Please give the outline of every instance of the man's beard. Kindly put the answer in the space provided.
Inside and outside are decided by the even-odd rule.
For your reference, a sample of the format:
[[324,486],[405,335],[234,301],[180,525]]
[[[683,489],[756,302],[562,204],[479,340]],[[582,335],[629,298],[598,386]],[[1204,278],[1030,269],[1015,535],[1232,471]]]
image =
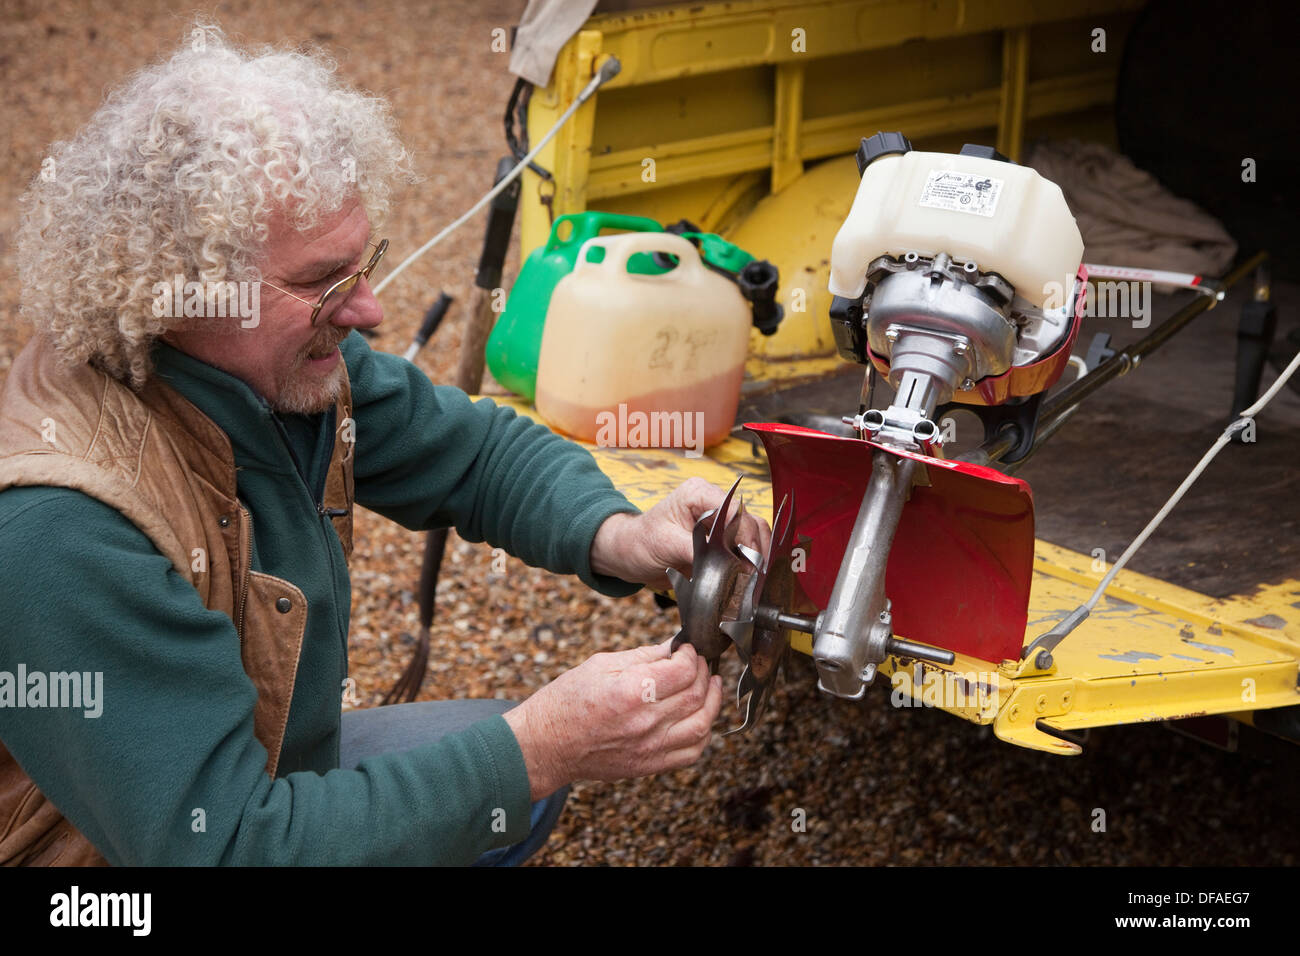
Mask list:
[[278,380],[277,398],[271,405],[277,412],[295,414],[313,414],[325,411],[335,404],[341,391],[345,371],[342,356],[332,370],[324,377],[311,375],[304,370],[310,353],[319,354],[331,346],[336,348],[348,334],[344,329],[328,332],[315,340],[295,358],[293,365]]

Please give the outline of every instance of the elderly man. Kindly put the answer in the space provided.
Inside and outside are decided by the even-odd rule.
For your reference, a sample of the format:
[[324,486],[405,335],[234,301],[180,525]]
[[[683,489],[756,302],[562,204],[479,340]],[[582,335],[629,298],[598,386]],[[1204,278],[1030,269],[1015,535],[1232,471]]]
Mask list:
[[[202,29],[167,62],[144,71],[109,98],[78,136],[58,146],[30,190],[18,249],[25,310],[39,330],[11,368],[0,406],[0,863],[224,864],[518,862],[545,839],[572,780],[634,777],[692,764],[708,743],[721,689],[689,645],[670,656],[664,644],[593,656],[503,715],[494,702],[422,703],[341,714],[340,690],[346,676],[352,509],[354,501],[413,530],[447,526],[614,596],[663,582],[667,566],[690,570],[690,526],[722,497],[711,484],[691,481],[644,515],[616,491],[584,450],[505,410],[431,382],[407,361],[372,351],[357,330],[375,327],[383,316],[368,281],[387,244],[373,232],[409,162],[384,103],[341,86],[323,60],[298,54],[236,51],[213,29]],[[742,534],[760,547],[769,529],[751,521]]]

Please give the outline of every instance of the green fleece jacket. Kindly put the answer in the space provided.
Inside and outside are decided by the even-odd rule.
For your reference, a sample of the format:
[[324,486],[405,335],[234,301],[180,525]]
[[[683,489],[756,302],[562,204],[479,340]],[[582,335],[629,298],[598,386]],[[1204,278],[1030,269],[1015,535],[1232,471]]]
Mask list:
[[[252,730],[256,692],[243,669],[232,619],[205,607],[195,589],[127,518],[91,497],[69,489],[22,487],[0,492],[0,672],[103,672],[102,715],[72,709],[0,707],[0,738],[45,795],[115,864],[466,864],[488,849],[520,841],[529,832],[529,783],[518,743],[500,715],[412,751],[368,758],[356,769],[339,770],[339,734],[350,609],[350,581],[339,538],[318,507],[335,434],[334,412],[313,416],[276,415],[244,382],[160,343],[154,353],[158,372],[230,436],[237,468],[238,495],[253,517],[253,569],[289,580],[308,600],[307,628],[276,779],[264,772],[267,754]],[[596,530],[612,513],[638,511],[609,482],[586,451],[487,399],[473,404],[459,389],[433,385],[415,366],[398,357],[373,351],[356,331],[342,344],[354,402],[356,502],[413,530],[453,525],[466,540],[491,542],[533,565],[575,575],[604,594],[622,597],[638,587],[591,572],[588,553]],[[498,810],[505,810],[506,832],[493,832]]]

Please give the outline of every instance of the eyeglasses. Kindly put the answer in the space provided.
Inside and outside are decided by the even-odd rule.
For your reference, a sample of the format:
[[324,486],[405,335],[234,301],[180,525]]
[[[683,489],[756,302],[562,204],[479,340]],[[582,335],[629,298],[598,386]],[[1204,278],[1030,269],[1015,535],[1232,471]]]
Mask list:
[[315,304],[269,282],[263,283],[275,289],[313,307],[310,324],[314,327],[323,315],[327,321],[346,303],[360,278],[364,277],[369,278],[387,249],[389,240],[385,239],[376,245],[373,241],[367,244],[375,247],[375,251],[365,266],[361,269],[330,286]]

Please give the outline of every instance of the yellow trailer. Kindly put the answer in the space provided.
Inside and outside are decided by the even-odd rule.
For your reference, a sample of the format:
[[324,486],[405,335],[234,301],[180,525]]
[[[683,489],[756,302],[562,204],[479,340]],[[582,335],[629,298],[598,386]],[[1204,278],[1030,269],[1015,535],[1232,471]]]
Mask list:
[[[885,129],[903,130],[921,149],[951,152],[966,141],[988,143],[1018,161],[1028,135],[1070,135],[1112,141],[1111,111],[1119,58],[1138,0],[985,0],[818,0],[760,0],[597,13],[562,47],[549,85],[533,89],[527,115],[529,137],[538,142],[608,58],[616,57],[622,70],[576,112],[536,160],[553,178],[524,173],[520,207],[524,255],[544,242],[556,216],[590,209],[694,222],[779,266],[785,319],[774,336],[753,335],[743,390],[748,399],[861,370],[838,357],[829,320],[829,248],[852,203],[860,174],[852,155],[863,137]],[[1080,732],[1091,727],[1224,714],[1297,740],[1300,697],[1300,579],[1217,600],[1142,574],[1121,572],[1093,614],[1056,648],[1045,668],[1031,655],[1023,660],[986,661],[959,655],[948,665],[890,656],[879,667],[899,693],[992,728],[1003,741],[1058,754],[1080,753]],[[749,506],[771,520],[770,478],[762,447],[739,431],[699,459],[668,449],[590,447],[603,469],[633,502],[647,509],[683,480],[696,474],[724,487],[743,474]],[[1106,570],[1095,558],[1038,540],[1024,645],[1084,602]],[[528,402],[505,398],[520,414],[538,417]],[[810,638],[797,633],[792,646],[809,654]]]

